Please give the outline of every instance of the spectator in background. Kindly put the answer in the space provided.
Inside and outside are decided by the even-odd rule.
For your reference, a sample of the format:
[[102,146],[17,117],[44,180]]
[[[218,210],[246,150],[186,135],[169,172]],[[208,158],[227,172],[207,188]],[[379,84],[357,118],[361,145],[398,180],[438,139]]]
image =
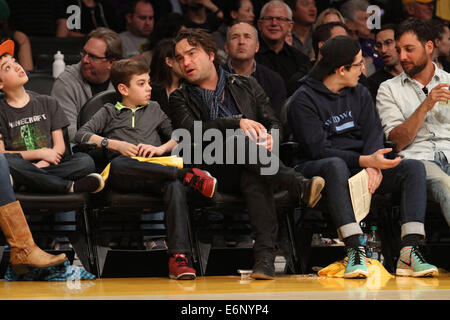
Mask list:
[[74,65],[67,66],[64,72],[56,79],[51,92],[51,96],[55,97],[64,110],[69,122],[68,128],[70,141],[73,141],[77,128],[77,119],[80,110],[87,100],[98,93],[107,90],[113,90],[114,88],[110,82],[110,70],[113,62],[122,58],[122,47],[119,35],[115,32],[106,28],[97,28],[88,35],[86,43],[81,52],[81,61]]
[[173,38],[168,38],[162,40],[156,45],[150,66],[150,76],[152,89],[151,100],[157,101],[163,111],[167,114],[169,114],[169,97],[172,92],[180,87],[180,83],[182,75],[179,65],[176,61],[174,52],[175,42]]
[[285,3],[287,3],[291,9],[293,14],[293,18],[294,24],[292,34],[292,46],[300,51],[307,56],[312,60],[315,58],[315,54],[313,50],[312,41],[313,26],[316,21],[317,15],[317,9],[315,5],[315,0],[286,0]]
[[25,71],[32,71],[34,67],[33,68],[33,63],[31,45],[29,39],[25,33],[11,29],[9,25],[8,20],[10,13],[9,7],[5,0],[0,0],[0,43],[1,43],[7,40],[13,40],[16,49],[14,57],[19,63]]
[[340,7],[340,11],[350,29],[355,31],[357,36],[358,36],[366,66],[364,73],[367,77],[371,75],[384,66],[375,49],[375,44],[374,37],[367,25],[367,20],[371,15],[366,11],[370,3],[366,0],[349,0]]
[[[345,24],[341,22],[331,22],[316,27],[313,33],[313,47],[316,54],[315,62],[320,59],[320,49],[323,45],[328,39],[333,38],[340,35],[349,36],[349,30]],[[287,88],[288,96],[292,95],[299,87],[301,84],[300,80],[304,75],[300,72],[293,75],[288,84]],[[366,86],[367,78],[361,73],[359,80],[360,83]]]
[[345,20],[342,15],[337,9],[333,8],[328,8],[321,12],[318,16],[314,27],[316,28],[320,25],[332,22],[340,22],[345,23]]
[[154,28],[154,10],[150,0],[133,0],[130,4],[129,10],[125,17],[127,22],[127,30],[119,34],[122,41],[122,47],[123,55],[125,58],[137,55],[143,52],[143,46],[148,43],[148,40]]
[[84,37],[96,28],[103,27],[108,28],[116,32],[119,32],[123,31],[122,17],[119,18],[116,14],[116,12],[112,6],[99,0],[65,0],[65,8],[74,5],[78,6],[81,10],[81,18],[80,29],[74,29],[68,30],[64,36],[73,37]]
[[412,17],[420,19],[425,21],[429,21],[433,18],[434,8],[434,0],[402,0],[403,8],[406,14],[406,17]]
[[261,38],[259,50],[255,56],[255,60],[259,63],[268,67],[281,75],[286,84],[295,72],[299,72],[303,74],[307,73],[310,67],[310,58],[285,42],[287,34],[291,33],[293,27],[292,16],[292,12],[288,5],[280,1],[273,0],[265,4],[262,9],[258,22],[258,26]]
[[230,0],[225,3],[223,13],[224,11],[224,22],[220,25],[218,29],[212,33],[212,37],[218,48],[217,57],[222,61],[226,61],[227,55],[224,49],[225,44],[227,40],[227,34],[229,27],[238,22],[246,22],[253,25],[255,16],[252,2],[249,0]]
[[154,48],[155,48],[161,40],[169,38],[174,38],[180,29],[185,28],[184,20],[183,16],[177,13],[171,13],[166,16],[162,18],[156,23],[153,31],[150,36],[148,44],[144,48],[144,52],[140,55],[136,57],[150,67]]
[[375,46],[384,63],[384,67],[376,72],[367,79],[367,86],[375,102],[377,93],[381,83],[402,73],[403,69],[400,63],[399,57],[396,49],[395,38],[395,30],[396,26],[392,24],[383,25],[380,30],[376,30],[375,40],[376,40]]
[[264,90],[270,101],[272,108],[279,118],[281,108],[286,99],[286,90],[284,82],[279,74],[264,66],[256,62],[254,57],[259,48],[258,34],[256,28],[245,22],[241,22],[231,26],[228,31],[227,40],[225,47],[226,52],[228,53],[229,59],[225,68],[228,72],[246,76],[253,76],[258,82]]
[[66,7],[63,0],[42,0],[38,1],[34,0],[7,0],[11,13],[9,22],[12,28],[12,29],[20,31],[29,36],[46,37],[64,37],[67,35],[66,16]]
[[429,23],[431,23],[432,27],[435,32],[434,41],[434,50],[432,56],[432,61],[440,68],[448,72],[450,71],[450,65],[448,60],[450,56],[450,31],[447,23],[441,20],[433,20]]
[[217,30],[224,16],[222,10],[218,7],[210,0],[180,0],[181,4],[185,5],[186,10],[185,13],[186,23],[186,27],[193,28],[199,28],[207,30],[210,32]]

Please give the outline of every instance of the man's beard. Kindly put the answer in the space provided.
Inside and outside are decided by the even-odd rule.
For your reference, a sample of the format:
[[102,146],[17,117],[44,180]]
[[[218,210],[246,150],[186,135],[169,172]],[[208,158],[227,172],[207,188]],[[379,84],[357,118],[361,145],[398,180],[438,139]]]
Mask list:
[[415,65],[409,70],[406,70],[402,63],[402,66],[405,72],[408,76],[412,77],[417,74],[424,70],[427,65],[428,61],[425,54],[421,57],[424,57],[424,59],[419,62],[421,64]]

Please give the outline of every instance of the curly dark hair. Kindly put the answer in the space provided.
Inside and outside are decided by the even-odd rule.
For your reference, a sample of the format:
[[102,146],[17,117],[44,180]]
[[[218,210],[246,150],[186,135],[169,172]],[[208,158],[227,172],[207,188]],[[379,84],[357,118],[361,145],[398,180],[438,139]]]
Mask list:
[[185,39],[187,40],[190,45],[196,47],[200,47],[209,55],[212,53],[217,54],[217,48],[216,44],[213,40],[210,33],[205,30],[197,28],[188,28],[179,31],[175,39],[176,44],[177,43]]

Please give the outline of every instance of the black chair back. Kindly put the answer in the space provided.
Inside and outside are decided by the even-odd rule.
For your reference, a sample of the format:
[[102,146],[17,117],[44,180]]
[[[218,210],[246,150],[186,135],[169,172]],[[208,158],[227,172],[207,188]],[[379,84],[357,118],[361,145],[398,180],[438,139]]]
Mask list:
[[80,52],[84,45],[85,41],[85,37],[70,37],[66,38],[48,37],[35,37],[31,36],[29,37],[31,45],[33,58],[36,70],[51,70],[54,59],[54,56],[59,50],[64,56],[65,65],[69,65],[77,63],[81,60],[80,56]]
[[120,94],[112,90],[104,91],[97,94],[89,99],[82,107],[79,113],[77,123],[77,127],[78,129],[91,119],[96,112],[101,109],[104,104],[109,103],[115,104],[117,101],[121,101],[121,97]]

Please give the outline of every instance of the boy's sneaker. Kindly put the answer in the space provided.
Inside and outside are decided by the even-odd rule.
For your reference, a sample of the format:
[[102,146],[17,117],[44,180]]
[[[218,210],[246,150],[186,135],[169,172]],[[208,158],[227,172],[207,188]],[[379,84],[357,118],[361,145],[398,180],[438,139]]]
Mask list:
[[437,275],[438,273],[437,267],[427,263],[419,250],[418,246],[407,246],[402,248],[400,252],[400,256],[397,263],[396,271],[396,275],[401,276],[426,277],[431,277]]
[[366,261],[366,255],[364,247],[361,246],[357,248],[347,247],[347,259],[348,257],[347,265],[345,271],[344,278],[368,278],[368,269]]
[[172,254],[169,259],[169,276],[171,279],[182,280],[194,280],[196,277],[196,270],[190,266],[189,262],[187,258],[184,254]]
[[184,178],[184,182],[191,187],[199,191],[203,195],[207,197],[212,198],[215,192],[216,188],[217,182],[216,178],[212,177],[210,173],[206,171],[195,168],[191,168],[191,172],[186,173]]
[[73,187],[73,191],[77,193],[80,192],[86,192],[95,193],[99,192],[104,188],[105,184],[103,177],[99,174],[95,173],[92,173],[74,182]]
[[321,198],[322,197],[321,192],[325,185],[325,181],[322,177],[318,176],[315,176],[309,179],[304,179],[302,182],[303,185],[301,199],[308,207],[313,208],[318,202]]

